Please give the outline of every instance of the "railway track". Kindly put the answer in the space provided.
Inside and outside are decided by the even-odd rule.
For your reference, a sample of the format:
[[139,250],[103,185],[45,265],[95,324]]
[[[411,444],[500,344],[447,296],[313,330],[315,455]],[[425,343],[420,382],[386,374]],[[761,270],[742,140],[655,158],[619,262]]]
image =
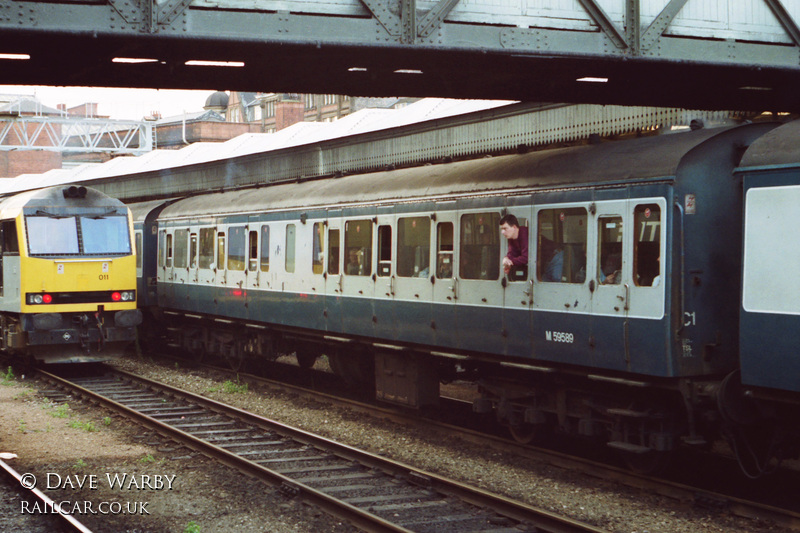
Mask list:
[[53,384],[110,408],[150,428],[214,459],[278,487],[289,496],[297,496],[367,532],[465,532],[518,533],[522,531],[565,533],[603,531],[598,528],[478,489],[290,427],[218,402],[120,371],[99,376],[65,379],[42,371],[42,376]]
[[[330,405],[335,405],[410,426],[424,426],[419,429],[428,434],[435,433],[444,438],[456,438],[481,446],[523,457],[546,461],[558,467],[573,470],[581,470],[590,476],[614,481],[682,502],[688,502],[697,507],[708,508],[742,518],[767,520],[788,531],[800,531],[800,514],[797,510],[770,504],[746,494],[736,494],[715,488],[701,487],[692,484],[680,475],[668,479],[636,474],[603,462],[583,458],[570,454],[520,444],[501,437],[431,419],[422,420],[404,410],[385,406],[377,406],[346,398],[259,376],[236,373],[224,368],[208,365],[199,365],[205,368],[228,375],[242,377],[251,382],[257,382]],[[729,489],[738,484],[735,480],[721,480],[716,486],[730,484]],[[445,398],[453,411],[458,400],[450,398]],[[755,496],[760,497],[761,489],[754,485]]]
[[[5,461],[0,460],[0,471],[5,483],[0,491],[2,495],[3,515],[0,519],[0,529],[7,531],[26,531],[30,533],[57,531],[81,533],[92,533],[91,530],[67,512],[61,512],[59,502],[55,502],[37,488],[28,488],[28,480]],[[8,508],[17,501],[22,505],[13,509]]]

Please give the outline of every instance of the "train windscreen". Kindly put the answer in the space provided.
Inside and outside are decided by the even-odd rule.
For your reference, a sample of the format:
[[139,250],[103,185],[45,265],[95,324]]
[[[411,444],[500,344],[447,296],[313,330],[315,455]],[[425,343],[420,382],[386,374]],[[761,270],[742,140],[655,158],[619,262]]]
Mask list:
[[40,256],[68,255],[72,256],[89,255],[127,255],[132,253],[127,216],[78,217],[68,216],[61,217],[51,216],[26,216],[26,224],[29,256]]

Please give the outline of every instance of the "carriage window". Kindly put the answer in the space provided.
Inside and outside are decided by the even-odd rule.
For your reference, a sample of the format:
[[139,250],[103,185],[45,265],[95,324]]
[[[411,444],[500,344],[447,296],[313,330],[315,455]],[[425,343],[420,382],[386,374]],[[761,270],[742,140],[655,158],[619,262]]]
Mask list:
[[454,228],[453,223],[449,222],[437,223],[437,238],[436,245],[437,255],[436,278],[454,278],[454,271],[453,273]]
[[173,234],[166,234],[166,267],[168,268],[172,267],[173,255]]
[[414,217],[412,218],[402,218],[398,219],[397,275],[403,277],[421,277],[426,278],[430,276],[429,268],[430,256],[430,229],[431,223],[429,217]]
[[143,236],[142,232],[135,232],[135,241],[136,263],[136,268],[141,270],[142,266],[142,244]]
[[368,276],[372,274],[371,266],[372,244],[372,220],[354,220],[346,222],[345,227],[345,248],[347,255],[347,265],[345,271],[346,274],[351,275]]
[[322,222],[318,222],[313,224],[312,238],[313,236],[312,257],[312,269],[314,274],[322,274],[324,269],[323,262],[324,264],[324,231]]
[[13,220],[2,221],[0,228],[2,228],[2,253],[7,254],[19,254],[19,244],[16,227],[16,222]]
[[245,270],[246,239],[245,234],[245,226],[229,227],[228,258],[227,268],[236,271],[241,271]]
[[331,229],[329,232],[328,265],[328,274],[333,275],[339,275],[340,271],[340,263],[339,259],[340,255],[340,229]]
[[459,254],[459,274],[462,279],[495,280],[499,279],[500,249],[498,226],[500,217],[499,213],[477,213],[461,215],[460,249]]
[[186,268],[187,266],[188,237],[189,231],[184,229],[180,230],[176,230],[174,234],[174,266],[177,268]]
[[217,258],[216,265],[219,270],[225,270],[225,259],[224,261],[225,253],[225,246],[226,238],[225,233],[221,232],[217,234]]
[[258,231],[249,231],[248,246],[249,251],[248,260],[248,270],[252,272],[256,271],[258,268]]
[[378,227],[378,276],[385,277],[391,276],[392,241],[392,228],[388,225],[383,225]]
[[166,233],[164,230],[160,230],[158,238],[158,266],[161,267],[165,266],[166,237]]
[[538,212],[537,223],[537,254],[536,267],[538,280],[547,282],[584,283],[586,275],[587,212],[585,208],[561,208],[557,209],[545,209]]
[[205,269],[210,269],[214,263],[214,252],[215,232],[214,228],[201,228],[199,234],[200,239],[199,260],[199,267]]
[[198,237],[196,233],[191,233],[190,237],[189,258],[190,268],[195,269],[197,268],[198,264],[197,254],[198,250]]
[[638,286],[658,286],[661,280],[660,269],[661,264],[660,251],[661,217],[660,207],[656,204],[642,204],[636,206],[634,210],[634,254],[633,275],[634,283]]
[[270,255],[269,251],[270,241],[270,227],[266,225],[261,227],[260,268],[262,272],[269,272],[269,263]]
[[286,228],[286,243],[285,250],[286,248],[285,269],[287,273],[295,273],[295,257],[296,235],[296,224],[288,224]]
[[602,284],[620,284],[622,276],[622,254],[623,234],[622,217],[616,216],[598,217],[598,261],[597,280]]

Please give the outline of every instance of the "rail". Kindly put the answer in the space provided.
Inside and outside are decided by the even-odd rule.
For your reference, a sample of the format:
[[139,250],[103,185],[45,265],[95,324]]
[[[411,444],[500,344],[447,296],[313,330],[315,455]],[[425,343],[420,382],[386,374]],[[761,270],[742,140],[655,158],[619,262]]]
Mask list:
[[4,476],[10,479],[12,483],[16,483],[21,489],[26,491],[31,496],[40,504],[39,508],[44,509],[51,509],[46,513],[50,516],[54,516],[58,517],[63,531],[72,531],[80,533],[92,533],[92,531],[72,516],[62,512],[58,505],[50,498],[38,489],[34,488],[28,488],[28,483],[15,469],[2,460],[0,460],[0,468]]
[[427,472],[359,450],[218,402],[117,370],[114,376],[68,380],[42,371],[42,376],[59,386],[71,389],[150,428],[216,460],[280,488],[289,495],[295,495],[368,532],[435,531],[437,523],[450,525],[461,522],[469,526],[471,530],[512,531],[519,525],[542,532],[563,533],[599,533],[603,530]]

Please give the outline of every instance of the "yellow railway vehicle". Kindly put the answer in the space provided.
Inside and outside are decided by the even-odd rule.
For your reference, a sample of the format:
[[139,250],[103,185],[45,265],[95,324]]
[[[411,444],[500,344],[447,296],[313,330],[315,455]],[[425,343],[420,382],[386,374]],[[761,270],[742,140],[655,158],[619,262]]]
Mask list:
[[133,244],[131,214],[123,203],[91,188],[72,186],[59,186],[20,193],[0,200],[0,350],[41,363],[68,363],[107,360],[118,356],[136,337],[136,327],[141,321],[141,314],[136,307],[136,252]]

